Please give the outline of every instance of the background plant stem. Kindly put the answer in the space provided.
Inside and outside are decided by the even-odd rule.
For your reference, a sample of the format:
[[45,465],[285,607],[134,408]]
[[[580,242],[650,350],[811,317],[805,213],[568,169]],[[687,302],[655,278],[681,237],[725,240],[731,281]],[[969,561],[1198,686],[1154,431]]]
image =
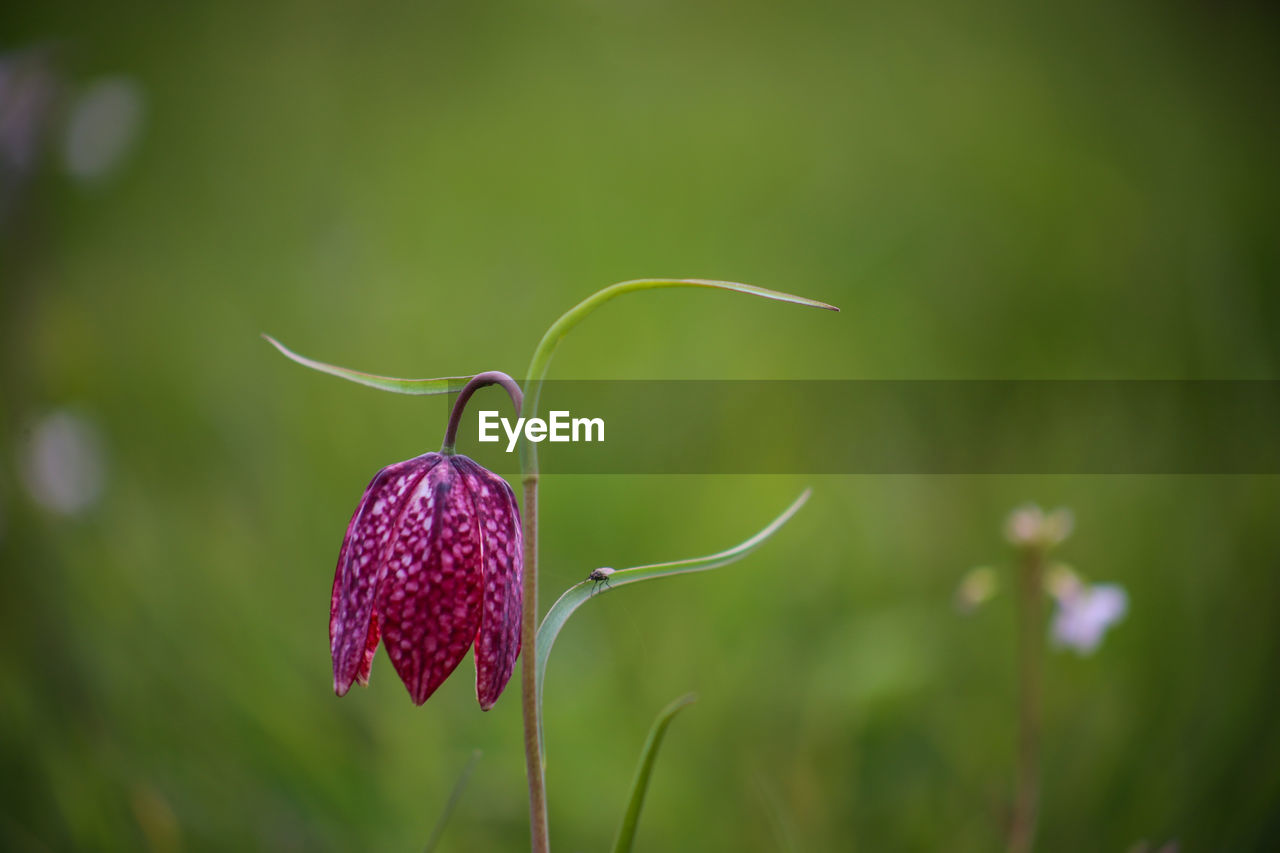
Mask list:
[[1037,822],[1040,793],[1040,770],[1039,763],[1045,607],[1043,589],[1044,551],[1037,545],[1025,549],[1017,574],[1018,719],[1017,726],[1017,757],[1013,811],[1010,825],[1008,850],[1012,853],[1028,853],[1033,847]]

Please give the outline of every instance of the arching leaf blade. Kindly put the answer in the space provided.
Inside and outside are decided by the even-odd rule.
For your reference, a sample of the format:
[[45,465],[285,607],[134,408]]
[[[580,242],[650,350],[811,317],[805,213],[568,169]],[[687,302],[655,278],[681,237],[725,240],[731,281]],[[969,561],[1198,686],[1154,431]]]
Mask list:
[[420,379],[404,379],[361,372],[311,359],[294,352],[266,333],[261,335],[287,358],[308,368],[366,386],[395,393],[420,396],[453,393],[460,391],[471,377],[467,376]]
[[538,385],[545,376],[552,356],[560,340],[573,328],[598,307],[623,294],[649,290],[673,288],[699,288],[731,291],[776,301],[840,312],[839,307],[799,295],[732,281],[685,278],[654,278],[629,280],[610,285],[590,295],[559,317],[548,329],[536,348],[527,376],[533,387],[527,389],[528,413],[536,415],[536,402],[538,395]]
[[[524,405],[520,414],[525,417],[537,416],[542,383],[560,341],[578,324],[600,306],[623,294],[649,290],[673,288],[700,288],[722,290],[741,293],[775,301],[839,312],[838,307],[821,301],[789,293],[732,281],[685,278],[654,278],[630,280],[614,283],[592,294],[571,308],[554,321],[541,338],[535,350],[526,375]],[[537,473],[537,445],[528,441],[520,441],[521,470],[526,476]]]
[[673,575],[710,570],[724,566],[743,558],[766,541],[793,517],[809,498],[812,490],[806,488],[794,502],[768,525],[748,539],[730,548],[707,556],[617,570],[609,576],[607,586],[589,580],[573,585],[553,604],[540,625],[536,639],[536,685],[538,701],[541,702],[545,674],[550,652],[558,635],[572,614],[592,597],[626,585]]

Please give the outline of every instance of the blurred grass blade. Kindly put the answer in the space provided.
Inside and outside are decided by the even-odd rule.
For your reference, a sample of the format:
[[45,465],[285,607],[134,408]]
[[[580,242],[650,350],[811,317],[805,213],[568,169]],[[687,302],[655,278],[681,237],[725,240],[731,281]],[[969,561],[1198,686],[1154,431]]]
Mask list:
[[262,337],[274,346],[289,359],[306,367],[363,385],[391,392],[409,395],[433,395],[459,392],[471,377],[467,376],[424,379],[403,379],[360,372],[314,360],[293,352],[271,336],[264,333]]
[[536,686],[538,702],[541,702],[546,667],[551,649],[558,635],[570,616],[597,592],[601,594],[620,586],[672,575],[714,569],[739,560],[755,549],[780,529],[807,502],[812,489],[806,489],[793,503],[767,526],[745,541],[731,548],[703,557],[618,570],[609,576],[607,586],[597,586],[594,581],[587,580],[570,587],[551,607],[538,629],[536,640]]
[[451,816],[472,773],[482,754],[482,750],[476,749],[472,753],[454,786],[442,812],[436,823],[425,847],[425,853],[432,853],[438,845],[446,824]]
[[757,773],[755,781],[757,790],[763,805],[763,810],[773,836],[777,849],[783,853],[794,853],[796,848],[793,839],[793,834],[787,821],[783,807],[778,796],[763,774]]
[[647,790],[654,763],[666,731],[671,721],[678,712],[696,700],[696,694],[686,694],[666,706],[659,714],[650,730],[642,750],[641,758],[633,781],[627,809],[620,827],[613,847],[614,853],[629,853],[633,845],[639,817]]

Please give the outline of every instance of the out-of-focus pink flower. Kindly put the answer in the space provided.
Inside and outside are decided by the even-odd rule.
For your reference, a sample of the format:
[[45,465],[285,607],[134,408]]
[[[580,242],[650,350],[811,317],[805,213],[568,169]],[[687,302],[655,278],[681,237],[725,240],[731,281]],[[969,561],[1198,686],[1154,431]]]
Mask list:
[[522,533],[516,497],[506,481],[464,456],[430,453],[383,468],[371,481],[351,520],[340,552],[331,598],[330,633],[335,692],[343,696],[354,682],[366,685],[380,636],[415,705],[423,703],[456,667],[474,643],[477,698],[483,711],[492,707],[510,679],[520,649],[523,561]]
[[1007,541],[1016,546],[1024,548],[1031,547],[1046,549],[1056,546],[1069,537],[1074,526],[1074,519],[1070,510],[1061,507],[1046,514],[1038,505],[1028,504],[1014,510],[1006,520],[1005,533]]
[[1051,587],[1057,606],[1051,627],[1051,635],[1056,645],[1073,649],[1080,655],[1090,655],[1098,648],[1107,629],[1121,620],[1127,612],[1128,598],[1126,591],[1117,584],[1085,584],[1073,578],[1065,579],[1060,578]]

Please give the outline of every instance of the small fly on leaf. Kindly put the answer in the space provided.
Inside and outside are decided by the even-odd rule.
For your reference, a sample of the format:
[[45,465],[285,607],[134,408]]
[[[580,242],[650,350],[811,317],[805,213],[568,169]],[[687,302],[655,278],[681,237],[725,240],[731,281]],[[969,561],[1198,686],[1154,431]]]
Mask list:
[[592,593],[593,596],[601,584],[604,584],[607,589],[612,589],[609,578],[615,571],[613,568],[604,567],[595,569],[588,575],[587,580],[594,582]]

